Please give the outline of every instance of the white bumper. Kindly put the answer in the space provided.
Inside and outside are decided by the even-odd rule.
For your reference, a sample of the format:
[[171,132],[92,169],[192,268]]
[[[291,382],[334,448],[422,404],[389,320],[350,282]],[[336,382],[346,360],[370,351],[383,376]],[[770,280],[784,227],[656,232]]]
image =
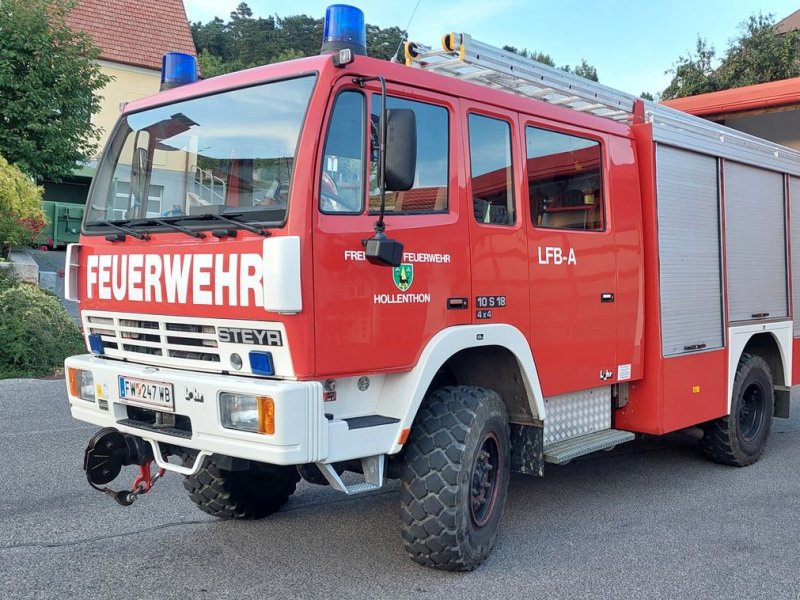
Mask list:
[[[141,438],[219,454],[279,465],[293,465],[327,461],[330,423],[323,413],[323,386],[318,382],[278,381],[159,368],[100,358],[90,355],[67,358],[64,366],[91,371],[96,388],[102,394],[92,402],[68,394],[72,417],[102,427],[110,427]],[[129,418],[127,406],[119,401],[118,376],[174,385],[175,414],[188,417],[191,423],[191,435],[185,438],[119,423]],[[239,431],[223,428],[220,422],[218,396],[222,392],[270,396],[275,402],[275,433],[271,435]]]

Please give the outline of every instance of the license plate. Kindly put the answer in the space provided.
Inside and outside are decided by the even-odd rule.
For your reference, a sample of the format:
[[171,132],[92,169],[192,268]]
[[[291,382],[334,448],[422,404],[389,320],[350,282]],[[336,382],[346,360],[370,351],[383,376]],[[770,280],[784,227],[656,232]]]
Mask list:
[[167,411],[174,412],[174,392],[172,384],[161,383],[119,376],[118,379],[120,400],[125,403],[140,405]]

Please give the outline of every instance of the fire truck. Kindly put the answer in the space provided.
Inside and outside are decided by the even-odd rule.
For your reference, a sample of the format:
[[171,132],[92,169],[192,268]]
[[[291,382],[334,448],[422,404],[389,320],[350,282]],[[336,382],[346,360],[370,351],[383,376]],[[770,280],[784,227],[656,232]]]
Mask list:
[[[68,298],[79,300],[88,353],[65,360],[68,395],[73,417],[101,427],[85,448],[84,467],[90,484],[128,506],[169,470],[182,475],[191,501],[208,514],[231,519],[263,518],[284,506],[301,478],[349,494],[368,492],[399,478],[403,544],[414,561],[443,570],[472,570],[486,558],[495,543],[511,472],[541,476],[548,467],[646,435],[685,431],[698,438],[700,451],[717,463],[744,467],[757,461],[765,449],[773,417],[788,417],[790,385],[800,366],[793,352],[798,333],[791,309],[800,289],[800,261],[790,259],[800,228],[790,216],[800,199],[800,153],[563,72],[457,34],[447,34],[440,49],[405,43],[406,65],[366,57],[362,12],[339,5],[329,8],[322,54],[197,81],[195,66],[178,54],[165,57],[164,92],[127,104],[102,156],[87,204],[80,242],[69,247],[66,274]],[[132,487],[117,492],[108,486],[126,465],[139,470]]]

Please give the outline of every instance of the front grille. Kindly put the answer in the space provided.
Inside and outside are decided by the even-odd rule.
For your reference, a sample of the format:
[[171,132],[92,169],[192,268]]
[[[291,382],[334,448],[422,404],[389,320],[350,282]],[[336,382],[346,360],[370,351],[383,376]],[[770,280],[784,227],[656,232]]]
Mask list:
[[204,368],[208,368],[210,363],[220,363],[221,359],[218,347],[216,328],[211,325],[180,322],[177,317],[157,317],[150,315],[141,319],[126,317],[103,316],[84,313],[85,328],[89,334],[99,335],[103,341],[105,354],[111,357],[127,359],[137,362]]

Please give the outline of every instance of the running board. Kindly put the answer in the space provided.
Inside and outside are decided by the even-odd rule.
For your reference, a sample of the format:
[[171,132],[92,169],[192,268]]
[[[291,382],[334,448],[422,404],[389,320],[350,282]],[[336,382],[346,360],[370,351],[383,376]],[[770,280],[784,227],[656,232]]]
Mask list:
[[384,476],[384,454],[362,458],[361,462],[364,478],[363,482],[348,485],[344,483],[332,464],[316,463],[321,473],[330,484],[332,488],[350,495],[376,490],[382,487]]
[[563,441],[551,445],[544,449],[545,462],[556,464],[565,464],[575,458],[601,450],[609,450],[618,444],[634,440],[636,435],[631,432],[612,429],[607,429]]

